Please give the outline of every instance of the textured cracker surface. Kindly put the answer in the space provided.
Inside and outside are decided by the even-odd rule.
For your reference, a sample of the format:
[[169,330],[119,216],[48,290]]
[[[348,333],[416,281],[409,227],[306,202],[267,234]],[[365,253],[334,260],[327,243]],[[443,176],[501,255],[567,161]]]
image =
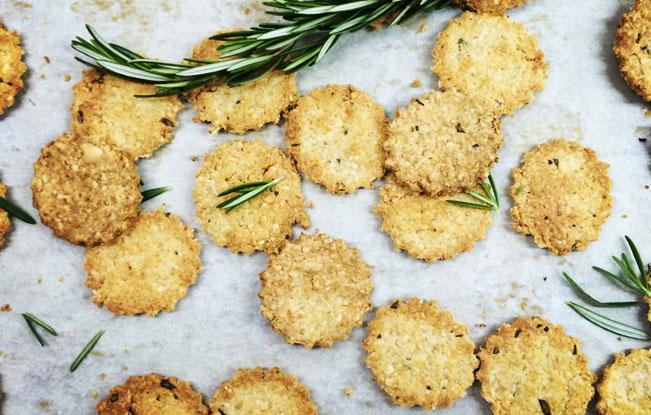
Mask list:
[[261,284],[260,296],[262,313],[276,331],[284,335],[288,343],[303,345],[307,348],[317,347],[331,347],[334,341],[346,339],[353,328],[361,325],[365,313],[371,309],[370,297],[373,287],[371,280],[371,267],[363,261],[358,249],[349,247],[344,241],[332,239],[325,234],[309,235],[302,234],[298,239],[287,243],[278,255],[271,256],[266,270],[260,274]]
[[[10,226],[10,222],[8,213],[0,208],[0,249],[4,244],[4,235],[9,232]],[[0,197],[6,197],[7,191],[7,187],[0,182]]]
[[647,102],[651,102],[651,0],[636,0],[632,8],[623,15],[615,36],[613,51],[619,62],[621,73],[630,87]]
[[209,404],[213,414],[230,415],[280,414],[287,415],[317,415],[317,408],[311,399],[309,390],[298,381],[296,377],[286,374],[280,369],[276,367],[270,369],[257,367],[252,369],[239,369],[231,379],[222,383]]
[[521,6],[525,4],[527,0],[454,0],[454,3],[463,7],[477,12],[494,14],[499,15],[504,14],[509,9]]
[[[298,98],[299,94],[297,88],[295,74],[285,74],[281,71],[275,71],[252,83],[231,87],[225,84],[224,79],[220,78],[205,86],[192,90],[188,95],[188,100],[196,108],[197,114],[194,122],[208,122],[212,124],[211,132],[216,133],[222,130],[234,133],[241,134],[249,130],[256,130],[268,123],[278,123],[283,112],[287,110]],[[215,49],[223,42],[215,40],[207,39],[193,48],[192,58],[212,60],[217,59],[221,54]]]
[[544,53],[539,49],[537,39],[528,33],[524,25],[514,22],[504,16],[467,12],[450,22],[447,28],[438,35],[433,54],[434,64],[433,71],[439,78],[439,87],[443,90],[454,89],[480,100],[485,101],[486,105],[501,114],[513,114],[516,109],[532,101],[535,92],[543,89],[547,73],[547,65],[544,61]]
[[395,404],[404,407],[419,405],[428,411],[438,407],[446,407],[465,396],[467,390],[474,381],[474,371],[479,363],[474,353],[475,343],[467,336],[468,328],[455,320],[450,312],[439,308],[435,302],[413,298],[408,301],[395,301],[392,305],[379,308],[376,312],[375,318],[368,323],[368,336],[364,342],[364,347],[367,353],[366,362],[376,382],[392,399]]
[[203,403],[201,394],[194,391],[189,383],[172,377],[168,377],[152,373],[142,376],[130,376],[124,384],[113,387],[104,399],[97,404],[97,415],[209,415],[209,409]]
[[446,202],[447,199],[467,201],[475,201],[469,195],[460,193],[447,196],[431,197],[408,189],[398,184],[393,177],[389,176],[380,191],[379,203],[373,210],[382,218],[382,230],[392,238],[395,249],[399,251],[404,250],[413,258],[434,262],[443,259],[451,259],[463,252],[471,250],[477,241],[485,239],[487,230],[492,224],[492,212],[484,210],[463,208]]
[[68,134],[64,134],[42,148],[40,157],[34,165],[34,176],[31,183],[34,207],[38,210],[43,224],[51,228],[56,236],[63,238],[73,243],[91,246],[101,243],[109,242],[131,227],[137,218],[142,197],[140,193],[140,179],[134,161],[124,153],[109,147],[100,147]]
[[182,223],[178,216],[158,211],[142,213],[132,229],[124,233],[111,243],[87,249],[84,264],[87,274],[86,286],[93,291],[93,302],[100,307],[104,306],[113,313],[125,315],[145,314],[154,316],[161,311],[174,311],[177,302],[187,294],[188,287],[195,283],[201,268],[200,252],[201,246],[194,236],[194,231]]
[[387,122],[383,107],[368,94],[349,85],[331,85],[311,91],[308,95],[300,98],[296,107],[288,114],[285,126],[285,132],[289,153],[297,162],[298,169],[311,181],[323,185],[328,192],[336,194],[350,193],[359,188],[372,188],[374,180],[381,178],[384,174],[383,159],[384,153],[382,146],[387,134]]
[[462,94],[452,91],[431,91],[422,97],[414,100],[406,107],[399,110],[389,127],[389,135],[384,145],[387,156],[385,166],[393,171],[397,180],[414,191],[423,192],[434,196],[466,191],[476,186],[489,175],[491,167],[498,161],[498,152],[504,141],[500,131],[500,119],[484,108],[475,104]]
[[525,155],[522,166],[512,171],[514,182],[509,192],[515,203],[511,212],[514,230],[527,235],[533,235],[535,243],[540,247],[549,249],[554,255],[563,255],[575,250],[584,250],[588,243],[597,239],[602,225],[610,215],[612,203],[611,190],[611,181],[608,175],[608,165],[598,160],[594,151],[578,143],[560,139],[549,143],[542,144]]
[[146,98],[138,98],[133,95],[150,95],[156,92],[156,86],[149,84],[143,84],[125,80],[121,78],[101,73],[93,69],[83,71],[83,79],[73,87],[74,100],[71,109],[71,130],[94,144],[112,145],[128,154],[134,159],[151,156],[153,152],[161,146],[170,142],[173,138],[172,132],[177,126],[177,113],[184,107],[178,97]]
[[4,113],[4,110],[10,107],[14,104],[15,96],[23,87],[22,75],[26,72],[27,68],[21,59],[25,52],[21,47],[20,39],[16,31],[9,32],[4,25],[0,22],[0,115]]
[[[293,224],[297,223],[305,227],[309,226],[309,219],[304,210],[305,203],[301,190],[301,181],[293,163],[279,148],[267,145],[257,141],[237,141],[222,144],[213,152],[205,155],[203,164],[197,173],[195,187],[193,192],[197,217],[203,228],[213,239],[217,245],[229,248],[233,253],[243,253],[249,255],[255,251],[278,252],[287,237],[291,235]],[[240,184],[280,178],[284,178],[269,190],[228,212],[215,206],[233,196],[218,197],[219,193]]]
[[651,414],[651,350],[641,349],[634,349],[627,355],[616,353],[614,363],[605,369],[600,383],[597,388],[600,398],[596,409],[603,415],[646,415]]
[[586,413],[587,405],[594,393],[592,384],[597,378],[587,367],[587,357],[580,352],[580,344],[578,339],[565,334],[562,326],[550,323],[539,317],[517,317],[512,324],[505,324],[486,340],[486,344],[478,354],[481,365],[476,377],[481,383],[481,394],[491,405],[493,415],[544,414],[544,408],[550,409],[550,414],[578,415]]

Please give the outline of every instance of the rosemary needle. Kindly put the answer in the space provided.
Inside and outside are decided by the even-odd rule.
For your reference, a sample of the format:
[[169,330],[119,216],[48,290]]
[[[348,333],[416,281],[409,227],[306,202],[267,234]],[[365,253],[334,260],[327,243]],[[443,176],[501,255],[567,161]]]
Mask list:
[[39,326],[54,336],[58,335],[54,328],[32,314],[28,313],[21,313],[26,322],[29,328],[36,338],[42,347],[48,346],[44,339],[37,330],[35,326]]
[[484,210],[499,211],[500,207],[498,192],[492,175],[488,175],[489,184],[485,183],[486,182],[481,183],[483,194],[473,191],[469,192],[467,194],[479,202],[473,202],[457,200],[446,200],[447,203],[462,207]]
[[15,217],[20,220],[29,224],[36,224],[36,222],[31,215],[30,215],[23,209],[4,198],[0,196],[0,209],[4,210],[10,215]]
[[98,342],[105,332],[102,330],[97,333],[82,350],[74,361],[70,367],[70,372],[74,372],[84,360],[92,351]]
[[142,195],[142,199],[141,203],[143,203],[156,197],[171,190],[172,188],[168,186],[163,187],[155,188],[154,188],[142,191],[141,193]]
[[617,321],[604,316],[576,303],[570,301],[566,304],[581,316],[592,323],[603,329],[623,337],[646,341],[651,340],[651,336],[643,330]]
[[217,208],[223,209],[228,212],[269,189],[275,185],[283,179],[282,177],[267,181],[261,181],[242,184],[228,189],[218,194],[220,197],[235,193],[235,196],[217,205]]

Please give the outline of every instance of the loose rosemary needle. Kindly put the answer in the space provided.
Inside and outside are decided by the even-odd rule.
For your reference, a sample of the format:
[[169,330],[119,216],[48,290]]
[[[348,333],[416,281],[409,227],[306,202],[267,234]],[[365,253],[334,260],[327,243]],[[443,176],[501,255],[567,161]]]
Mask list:
[[467,194],[479,202],[473,202],[457,200],[446,200],[448,203],[462,207],[478,209],[484,210],[499,211],[500,207],[498,192],[492,175],[488,176],[489,183],[481,182],[482,194],[472,191]]
[[102,330],[97,333],[82,350],[74,361],[70,367],[70,372],[74,372],[85,359],[92,351],[98,342],[105,332]]
[[271,180],[246,183],[231,188],[219,193],[220,197],[232,194],[236,194],[236,195],[217,205],[217,208],[223,209],[228,212],[249,200],[261,194],[275,185],[283,179],[282,177]]
[[163,187],[153,188],[151,189],[145,190],[141,192],[142,196],[142,200],[141,203],[143,203],[156,197],[171,190],[172,188],[168,186]]
[[37,330],[36,325],[42,328],[54,336],[58,335],[54,328],[32,314],[28,313],[21,313],[26,322],[29,328],[36,338],[42,347],[48,346],[44,339]]
[[4,210],[10,215],[20,220],[29,224],[36,224],[36,222],[31,215],[30,215],[23,209],[4,198],[0,196],[0,209]]

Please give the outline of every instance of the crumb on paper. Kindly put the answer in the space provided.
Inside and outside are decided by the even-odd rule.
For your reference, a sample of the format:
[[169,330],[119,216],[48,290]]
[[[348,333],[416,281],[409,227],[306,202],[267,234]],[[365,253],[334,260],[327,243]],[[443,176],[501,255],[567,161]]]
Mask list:
[[44,73],[40,73],[39,78],[39,79],[43,80],[46,79],[46,75]]
[[651,117],[651,110],[647,109],[645,112],[645,116],[650,117]]
[[242,11],[245,16],[249,16],[251,14],[251,10],[250,8],[245,6],[246,7],[243,7]]
[[309,206],[308,204],[308,208],[313,209],[315,206],[313,201],[310,201]]
[[11,307],[10,304],[7,303],[0,307],[0,312],[9,312],[11,311]]
[[63,276],[60,276],[58,279],[58,280],[60,283],[64,283],[65,279]]
[[196,156],[191,156],[191,159],[193,162],[197,161],[198,157]]
[[410,87],[414,88],[418,88],[422,86],[422,81],[420,79],[416,79],[410,83]]
[[545,277],[547,276],[543,277],[543,281],[547,281],[547,277]]
[[14,0],[13,3],[14,7],[17,9],[28,9],[32,8],[32,4],[25,1],[18,0]]
[[628,218],[628,214],[624,214],[621,216],[623,219],[627,219]]
[[44,61],[48,64],[52,62],[51,61],[49,57],[47,56],[43,56]]
[[71,80],[71,75],[66,73],[63,78],[65,82],[67,82]]
[[33,101],[30,97],[29,102],[34,106],[36,106],[37,105],[35,101]]
[[4,355],[6,353],[2,350],[0,350],[0,357],[1,359]]
[[99,375],[99,379],[103,381],[106,379],[106,374],[102,372]]
[[46,400],[42,400],[38,402],[38,407],[42,409],[48,409],[50,406],[50,401]]
[[91,391],[91,395],[93,399],[97,399],[99,395],[99,393],[96,389]]
[[92,355],[96,357],[103,357],[104,355],[105,354],[99,351],[94,351],[90,353],[92,354],[90,355]]
[[42,284],[43,280],[44,279],[39,277],[37,280],[37,282],[38,284]]
[[429,31],[429,28],[427,24],[423,23],[419,28],[417,31],[418,35],[419,34],[425,33]]
[[343,393],[349,397],[351,397],[353,395],[354,391],[355,390],[351,387],[346,387],[343,389]]
[[124,348],[123,351],[123,352],[127,353],[125,352],[129,352],[129,349],[128,348]]
[[479,329],[487,327],[488,326],[484,323],[476,323],[474,326]]
[[520,303],[520,308],[521,310],[526,312],[528,307],[528,297],[527,299],[526,297],[522,299]]

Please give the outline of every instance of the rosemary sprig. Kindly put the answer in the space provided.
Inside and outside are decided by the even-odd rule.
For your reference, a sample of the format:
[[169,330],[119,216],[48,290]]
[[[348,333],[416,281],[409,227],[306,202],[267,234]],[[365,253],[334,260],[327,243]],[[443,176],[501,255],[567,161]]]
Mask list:
[[581,316],[592,323],[603,329],[620,336],[640,340],[647,341],[651,340],[651,336],[645,331],[609,318],[585,307],[570,301],[566,304]]
[[10,215],[20,220],[29,224],[36,224],[36,222],[31,215],[30,215],[23,209],[4,198],[0,196],[0,209],[4,210]]
[[482,190],[484,194],[472,191],[468,192],[468,195],[477,200],[479,203],[457,200],[446,200],[448,203],[462,207],[478,209],[484,210],[499,211],[500,207],[498,192],[492,175],[488,175],[489,184],[483,181],[481,184]]
[[175,95],[185,90],[197,87],[225,75],[229,85],[237,85],[253,81],[276,69],[289,73],[318,63],[336,43],[342,34],[358,31],[381,18],[389,19],[389,25],[395,25],[404,22],[418,13],[440,9],[449,4],[450,0],[270,0],[263,3],[267,8],[267,14],[282,18],[281,22],[266,22],[244,31],[224,33],[211,37],[225,42],[218,49],[221,53],[220,58],[214,61],[186,59],[196,65],[181,64],[148,59],[122,46],[105,41],[93,27],[86,26],[91,37],[89,41],[78,36],[71,44],[72,48],[92,61],[76,58],[84,64],[136,81],[155,84],[159,90],[154,96]]
[[246,183],[231,188],[219,193],[220,197],[235,193],[236,195],[217,205],[217,208],[223,209],[228,212],[240,205],[269,189],[275,185],[284,178],[282,177],[271,180]]
[[142,200],[141,203],[143,203],[156,197],[171,190],[172,188],[168,186],[163,187],[153,188],[151,189],[145,190],[141,192],[142,196]]
[[47,344],[36,328],[36,326],[39,326],[54,336],[58,335],[54,328],[32,314],[28,313],[21,313],[26,322],[29,328],[36,338],[42,347],[48,346]]
[[84,360],[92,351],[98,342],[105,332],[102,330],[97,333],[82,350],[74,361],[70,367],[70,372],[74,372]]

